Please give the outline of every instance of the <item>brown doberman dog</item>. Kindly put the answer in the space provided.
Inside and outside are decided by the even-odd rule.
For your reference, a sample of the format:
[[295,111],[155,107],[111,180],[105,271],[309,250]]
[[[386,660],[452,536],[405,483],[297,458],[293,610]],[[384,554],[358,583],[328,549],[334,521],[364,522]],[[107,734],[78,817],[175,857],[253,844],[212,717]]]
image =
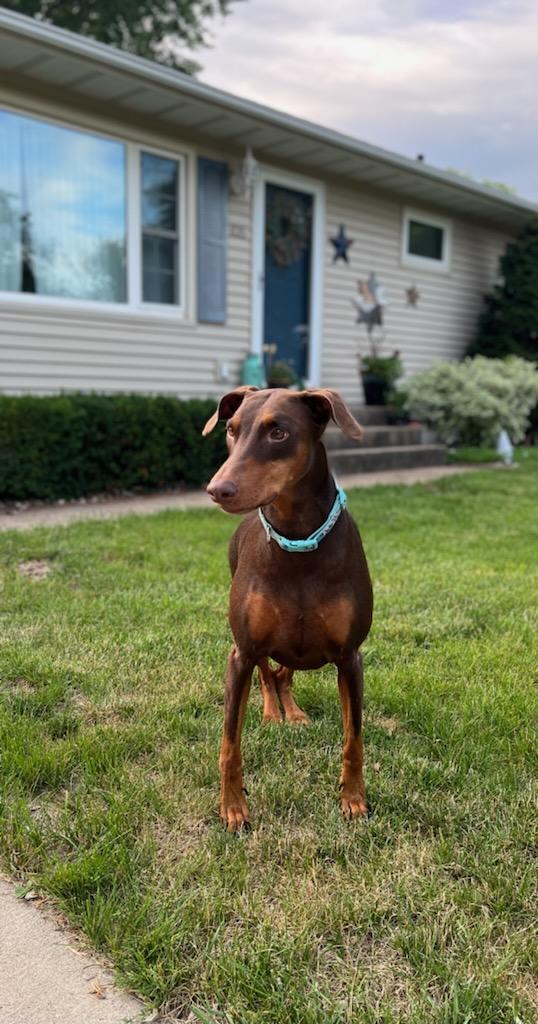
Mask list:
[[[369,632],[372,616],[372,587],[359,533],[330,472],[321,436],[330,418],[351,438],[359,440],[363,432],[338,393],[325,389],[292,392],[280,389],[259,390],[245,385],[224,396],[202,432],[207,435],[221,419],[227,421],[228,458],[206,487],[211,498],[229,513],[248,513],[231,539],[229,557],[232,576],[229,617],[235,643],[229,656],[226,676],[224,729],[220,757],[221,790],[220,815],[230,832],[250,827],[243,783],[240,750],[241,730],[254,667],[259,666],[265,722],[289,721],[308,724],[308,718],[296,704],[291,689],[293,670],[316,669],[328,663],[336,664],[344,730],[344,740],[340,792],[343,815],[350,819],[367,814],[363,773],[362,714],[363,669],[359,647]],[[269,657],[279,664],[275,670],[270,666]]]

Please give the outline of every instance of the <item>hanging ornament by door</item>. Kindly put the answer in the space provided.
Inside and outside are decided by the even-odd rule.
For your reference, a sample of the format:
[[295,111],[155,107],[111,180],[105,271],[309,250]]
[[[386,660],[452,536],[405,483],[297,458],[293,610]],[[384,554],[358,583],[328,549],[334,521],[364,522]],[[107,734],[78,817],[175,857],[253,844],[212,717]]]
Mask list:
[[266,223],[266,243],[275,263],[279,266],[286,267],[296,262],[310,243],[310,212],[300,197],[279,190],[272,196],[267,210]]

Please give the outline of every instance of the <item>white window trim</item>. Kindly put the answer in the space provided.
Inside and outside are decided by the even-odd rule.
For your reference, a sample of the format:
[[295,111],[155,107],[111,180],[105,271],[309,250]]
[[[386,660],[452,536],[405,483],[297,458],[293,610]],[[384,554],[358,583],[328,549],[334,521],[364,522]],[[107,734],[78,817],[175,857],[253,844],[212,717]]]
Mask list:
[[[404,207],[402,221],[401,261],[403,265],[441,273],[448,273],[451,268],[452,244],[452,222],[447,219],[437,217],[427,212],[409,207]],[[442,230],[443,234],[442,260],[432,258],[419,256],[409,253],[408,249],[409,241],[409,224],[411,219]]]
[[[185,228],[186,220],[185,197],[186,182],[185,163],[183,155],[141,144],[126,143],[127,149],[127,283],[128,305],[139,313],[152,312],[164,316],[184,317],[186,288],[185,259],[186,250],[185,241]],[[142,152],[174,160],[178,163],[178,255],[179,271],[177,283],[180,302],[176,304],[165,304],[146,302],[142,301],[142,204],[140,166]]]
[[[101,139],[110,140],[121,144],[125,147],[126,243],[126,286],[127,298],[125,302],[112,302],[8,291],[0,291],[0,302],[25,307],[25,311],[32,309],[54,310],[70,312],[90,312],[95,314],[129,316],[156,316],[165,320],[187,320],[187,311],[190,307],[190,283],[187,279],[187,234],[191,226],[187,219],[187,203],[186,190],[191,184],[188,165],[193,163],[192,154],[187,150],[164,149],[152,144],[135,143],[119,135],[103,130],[92,129],[64,119],[43,116],[2,102],[1,110],[58,127],[63,127]],[[140,191],[140,156],[143,151],[177,161],[179,198],[178,209],[178,251],[179,273],[178,278],[179,304],[161,304],[142,301],[142,197]]]

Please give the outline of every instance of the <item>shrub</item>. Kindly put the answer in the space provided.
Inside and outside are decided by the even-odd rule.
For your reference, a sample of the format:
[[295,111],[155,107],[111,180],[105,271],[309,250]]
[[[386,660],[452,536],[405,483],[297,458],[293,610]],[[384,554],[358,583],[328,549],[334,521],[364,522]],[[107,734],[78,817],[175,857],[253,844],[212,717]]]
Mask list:
[[538,400],[538,372],[535,364],[513,356],[503,359],[492,359],[479,356],[473,359],[468,358],[459,363],[443,363],[435,365],[407,381],[407,408],[412,417],[421,420],[434,429],[442,440],[450,444],[481,445],[495,444],[500,430],[505,428],[514,443],[522,439],[528,426],[530,411]]
[[499,358],[512,354],[534,361],[538,359],[538,216],[534,216],[524,227],[517,238],[508,244],[500,262],[501,282],[484,298],[484,307],[479,318],[477,333],[469,348],[468,355],[472,356],[481,355]]
[[207,482],[226,454],[224,434],[218,430],[204,438],[200,437],[203,425],[214,410],[215,401],[194,399],[186,401],[164,396],[77,394],[44,397],[24,396],[0,396],[0,499],[9,500],[75,498],[94,493],[127,490],[151,490],[179,484],[199,485]]

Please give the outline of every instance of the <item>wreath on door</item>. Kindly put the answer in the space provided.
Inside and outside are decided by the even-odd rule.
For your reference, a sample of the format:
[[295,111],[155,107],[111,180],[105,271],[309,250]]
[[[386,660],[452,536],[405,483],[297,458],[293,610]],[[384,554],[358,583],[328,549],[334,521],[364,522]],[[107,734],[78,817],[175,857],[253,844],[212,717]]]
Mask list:
[[301,199],[282,191],[274,194],[268,207],[266,219],[266,243],[277,266],[286,267],[296,262],[310,243],[310,214]]

